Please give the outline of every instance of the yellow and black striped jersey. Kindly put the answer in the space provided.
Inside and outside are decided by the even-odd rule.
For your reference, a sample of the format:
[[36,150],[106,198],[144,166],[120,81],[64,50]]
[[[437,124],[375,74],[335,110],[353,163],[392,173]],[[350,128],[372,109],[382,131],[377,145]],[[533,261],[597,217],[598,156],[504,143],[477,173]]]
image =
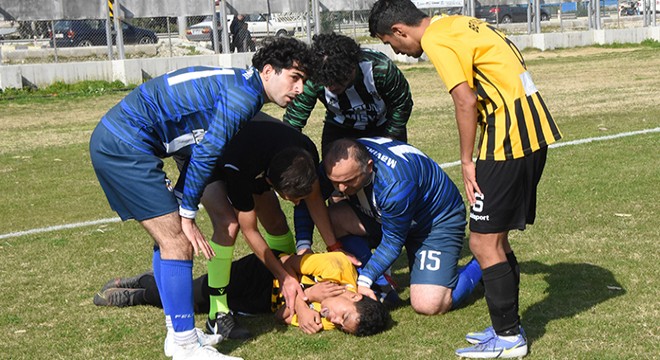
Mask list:
[[421,40],[422,48],[434,65],[438,73],[449,91],[465,81],[474,91],[477,97],[478,122],[481,128],[481,139],[479,145],[479,159],[500,161],[524,157],[560,139],[561,133],[536,87],[528,71],[522,55],[513,42],[493,26],[474,18],[465,16],[437,16],[432,19]]

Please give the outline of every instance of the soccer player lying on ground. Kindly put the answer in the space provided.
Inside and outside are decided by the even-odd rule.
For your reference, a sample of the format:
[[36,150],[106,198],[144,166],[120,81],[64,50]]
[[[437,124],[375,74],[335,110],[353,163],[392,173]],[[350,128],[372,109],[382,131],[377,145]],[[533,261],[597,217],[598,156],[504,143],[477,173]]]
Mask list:
[[[385,306],[379,302],[355,292],[357,273],[351,261],[341,252],[328,253],[282,256],[285,266],[298,274],[300,282],[309,301],[306,303],[298,296],[294,313],[284,306],[278,283],[271,273],[255,255],[251,254],[231,263],[231,276],[227,290],[227,299],[230,309],[235,312],[254,314],[276,312],[276,317],[288,324],[300,327],[302,331],[309,334],[336,328],[359,337],[379,333],[388,327],[390,320],[389,314]],[[116,306],[120,307],[142,305],[162,306],[157,286],[152,273],[148,272],[131,278],[117,278],[109,281],[94,298],[94,304],[101,306]],[[208,276],[204,275],[194,280],[194,301],[196,313],[207,313],[210,305],[209,296]]]
[[[340,139],[331,144],[323,161],[323,167],[334,188],[346,196],[346,200],[330,205],[329,211],[335,233],[345,250],[353,254],[363,263],[358,280],[358,292],[375,298],[371,287],[375,279],[394,263],[405,247],[407,252],[410,275],[410,299],[413,309],[420,314],[431,315],[446,313],[466,299],[481,278],[479,264],[473,259],[465,266],[459,269],[457,265],[464,239],[466,220],[463,200],[457,188],[436,162],[414,147],[399,141],[386,138],[363,138],[358,140]],[[371,255],[371,248],[375,248],[375,252]]]
[[[312,140],[289,125],[263,113],[259,113],[232,138],[213,173],[210,181],[214,186],[205,191],[204,196],[209,200],[205,203],[214,227],[214,234],[210,244],[216,255],[208,264],[208,268],[211,302],[206,327],[208,333],[219,334],[224,338],[245,339],[251,336],[250,332],[238,324],[230,313],[226,298],[235,241],[240,228],[247,242],[256,254],[280,281],[286,277],[286,271],[268,248],[289,254],[296,252],[296,245],[273,188],[285,199],[297,203],[305,203],[309,209],[323,239],[331,245],[336,242],[321,193],[316,171],[319,161],[317,150]],[[263,237],[257,226],[257,220],[263,225],[265,232]],[[175,187],[175,193],[180,187],[180,181]],[[187,166],[185,162],[179,165],[183,168]]]

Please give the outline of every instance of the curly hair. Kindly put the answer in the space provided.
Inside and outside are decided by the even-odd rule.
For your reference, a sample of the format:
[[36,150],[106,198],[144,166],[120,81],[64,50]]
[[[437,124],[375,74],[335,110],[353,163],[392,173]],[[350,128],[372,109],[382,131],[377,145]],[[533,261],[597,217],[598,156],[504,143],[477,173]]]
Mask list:
[[352,38],[334,33],[314,35],[311,50],[316,67],[316,71],[309,79],[315,83],[325,86],[331,86],[337,84],[342,84],[348,81],[353,69],[357,68],[360,58],[360,46]]
[[357,312],[360,314],[358,327],[354,335],[361,337],[373,335],[381,332],[387,329],[391,321],[390,315],[385,305],[380,302],[366,296],[364,296],[361,300],[355,303]]
[[309,152],[299,147],[291,146],[277,153],[271,160],[267,173],[268,178],[277,192],[291,199],[302,198],[308,196],[312,191],[313,184],[317,179],[316,167],[312,156]]
[[262,71],[265,65],[270,64],[278,74],[284,69],[289,69],[294,68],[303,72],[309,77],[314,68],[311,53],[307,44],[294,38],[286,37],[271,37],[264,40],[263,45],[254,55],[252,59],[252,64],[257,70]]
[[391,27],[398,22],[409,26],[414,26],[419,25],[424,18],[428,17],[425,13],[418,9],[415,4],[408,0],[378,0],[372,7],[369,18],[369,30],[371,38],[380,35],[392,35]]

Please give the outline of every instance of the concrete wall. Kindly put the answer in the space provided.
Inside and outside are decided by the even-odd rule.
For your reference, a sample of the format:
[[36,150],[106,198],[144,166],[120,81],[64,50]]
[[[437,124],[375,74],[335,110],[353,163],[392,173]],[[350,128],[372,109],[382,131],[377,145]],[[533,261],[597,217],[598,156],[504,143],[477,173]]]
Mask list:
[[[148,79],[178,68],[197,65],[246,68],[251,64],[252,53],[205,55],[162,58],[147,58],[123,60],[19,65],[8,65],[0,66],[0,89],[28,86],[44,87],[57,81],[73,83],[85,80],[121,81],[127,84],[138,84]],[[550,33],[526,35],[513,35],[509,37],[520,49],[533,48],[544,50],[601,44],[624,43],[638,43],[646,39],[654,39],[660,42],[660,27],[595,30],[576,32]],[[364,46],[380,51],[399,62],[416,62],[420,60],[403,55],[396,55],[390,47],[382,44],[370,44]],[[53,49],[44,49],[45,52]],[[82,49],[73,49],[78,52]],[[96,51],[108,51],[104,49]]]

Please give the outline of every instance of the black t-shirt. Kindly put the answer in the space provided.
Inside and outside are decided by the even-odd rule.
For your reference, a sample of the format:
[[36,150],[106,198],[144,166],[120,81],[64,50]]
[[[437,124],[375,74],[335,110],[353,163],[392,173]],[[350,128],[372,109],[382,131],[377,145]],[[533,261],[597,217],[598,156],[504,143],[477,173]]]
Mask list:
[[271,189],[265,178],[266,172],[273,157],[281,151],[290,147],[299,147],[309,151],[317,166],[319,162],[319,156],[315,144],[305,135],[291,126],[271,117],[261,114],[245,124],[241,129],[229,142],[214,172],[213,180],[221,180],[225,182],[229,199],[235,209],[242,211],[251,211],[254,207],[253,194],[260,194]]

